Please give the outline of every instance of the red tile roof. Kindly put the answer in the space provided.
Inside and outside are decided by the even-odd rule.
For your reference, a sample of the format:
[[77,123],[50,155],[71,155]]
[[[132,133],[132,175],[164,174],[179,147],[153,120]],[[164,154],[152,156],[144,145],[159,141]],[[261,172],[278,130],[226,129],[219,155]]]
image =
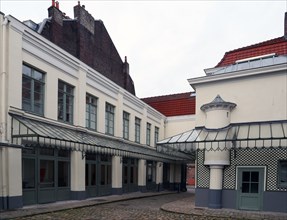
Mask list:
[[221,61],[216,65],[216,67],[220,67],[229,65],[235,63],[235,61],[247,58],[259,56],[268,54],[275,53],[278,55],[287,55],[287,40],[284,36],[277,38],[273,39],[256,44],[241,48],[227,52],[225,54]]
[[195,103],[196,103],[194,94],[192,97],[191,95],[196,93],[191,92],[176,94],[169,95],[144,98],[140,99],[161,113],[166,116],[173,116],[188,115],[195,114]]

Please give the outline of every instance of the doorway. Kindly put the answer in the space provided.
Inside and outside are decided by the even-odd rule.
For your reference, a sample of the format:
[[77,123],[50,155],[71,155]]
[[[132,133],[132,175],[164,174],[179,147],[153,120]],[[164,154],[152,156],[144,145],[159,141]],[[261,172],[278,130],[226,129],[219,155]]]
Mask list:
[[262,208],[263,201],[264,179],[264,168],[238,168],[238,183],[237,187],[238,209],[247,210],[261,210]]

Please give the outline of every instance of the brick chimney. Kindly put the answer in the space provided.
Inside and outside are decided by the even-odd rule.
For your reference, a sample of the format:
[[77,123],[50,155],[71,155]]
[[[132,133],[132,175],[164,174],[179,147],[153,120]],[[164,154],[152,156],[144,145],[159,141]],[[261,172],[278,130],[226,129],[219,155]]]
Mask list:
[[60,46],[62,45],[63,39],[63,32],[62,34],[63,28],[63,14],[60,10],[59,7],[59,3],[54,0],[52,0],[52,6],[48,8],[48,17],[52,18],[51,19],[51,23],[50,36],[51,41]]
[[285,12],[285,16],[284,25],[284,36],[286,40],[287,38],[287,12]]
[[94,34],[95,26],[95,21],[91,14],[87,13],[89,12],[85,10],[85,6],[83,4],[81,7],[80,2],[78,2],[78,5],[74,6],[74,18],[78,18],[77,19],[82,26],[83,26],[93,34]]

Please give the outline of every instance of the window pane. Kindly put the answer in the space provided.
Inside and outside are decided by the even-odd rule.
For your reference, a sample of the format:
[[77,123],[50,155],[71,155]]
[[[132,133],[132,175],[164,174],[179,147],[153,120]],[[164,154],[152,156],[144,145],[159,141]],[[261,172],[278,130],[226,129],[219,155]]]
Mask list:
[[22,179],[23,185],[23,189],[34,188],[35,188],[35,159],[31,159],[23,158],[22,163],[22,171],[23,181]]
[[92,186],[96,185],[96,164],[91,164],[91,184]]
[[280,186],[287,187],[287,161],[280,161],[279,164],[279,182]]
[[124,166],[123,178],[124,182],[123,180],[124,184],[126,184],[128,183],[128,167],[126,166]]
[[42,73],[38,71],[34,70],[33,78],[39,81],[43,81],[43,77],[44,78]]
[[249,193],[249,183],[242,183],[242,193]]
[[85,186],[89,186],[89,164],[86,164],[85,167]]
[[48,160],[40,160],[40,187],[43,188],[50,187],[54,187],[54,161]]
[[23,65],[22,68],[22,72],[23,74],[28,76],[31,77],[32,75],[31,68],[25,65]]
[[259,172],[251,172],[251,182],[259,182]]
[[69,186],[69,162],[63,161],[59,161],[58,164],[58,186],[61,187],[65,187]]
[[250,172],[242,172],[242,181],[247,182],[251,181],[250,180]]
[[40,151],[40,153],[41,155],[54,156],[54,149],[45,148],[41,148]]
[[100,179],[101,185],[105,185],[106,182],[105,181],[106,172],[105,169],[105,165],[101,165],[101,181]]
[[111,184],[111,180],[112,174],[111,169],[111,165],[107,165],[107,184]]

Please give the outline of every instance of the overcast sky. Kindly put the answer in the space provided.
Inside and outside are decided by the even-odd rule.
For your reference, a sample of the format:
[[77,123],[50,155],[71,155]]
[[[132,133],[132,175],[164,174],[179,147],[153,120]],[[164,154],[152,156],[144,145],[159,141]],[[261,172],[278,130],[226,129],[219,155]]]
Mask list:
[[[122,59],[126,56],[130,65],[130,74],[135,82],[136,95],[141,98],[146,97],[172,94],[193,91],[186,79],[204,76],[204,69],[214,67],[222,58],[225,52],[282,36],[284,32],[284,14],[287,10],[287,0],[253,1],[248,0],[234,1],[187,1],[140,1],[136,0],[124,1],[118,0],[114,1],[108,0],[83,0],[79,3],[85,6],[87,11],[96,19],[102,19]],[[38,23],[48,16],[47,8],[51,6],[51,0],[0,0],[0,10],[6,15],[10,14],[21,21],[30,19]],[[73,18],[73,7],[78,4],[76,0],[58,0],[60,4],[60,10]]]

